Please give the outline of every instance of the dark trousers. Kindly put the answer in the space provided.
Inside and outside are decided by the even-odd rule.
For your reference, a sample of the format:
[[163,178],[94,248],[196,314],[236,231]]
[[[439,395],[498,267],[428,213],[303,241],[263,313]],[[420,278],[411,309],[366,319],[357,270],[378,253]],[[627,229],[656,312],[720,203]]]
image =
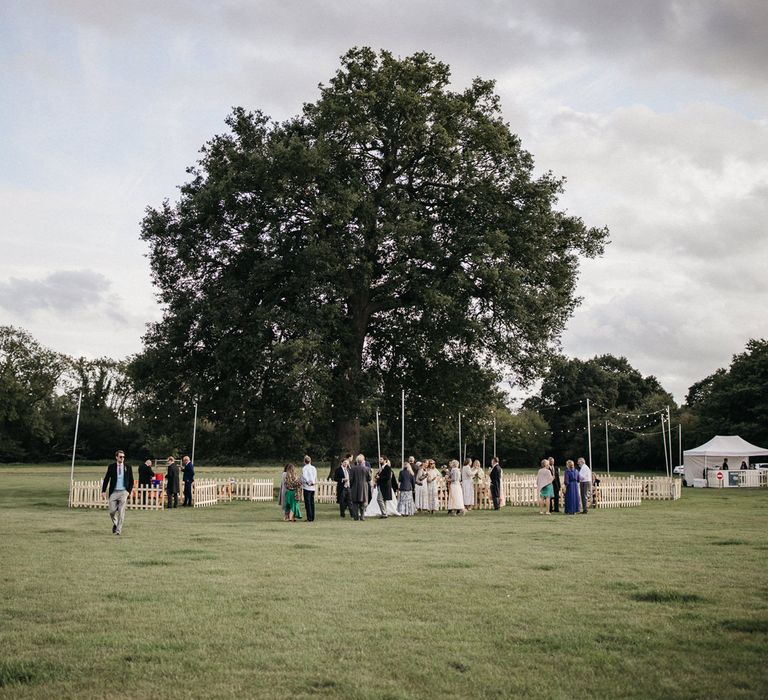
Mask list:
[[500,490],[492,485],[491,488],[491,494],[493,505],[494,510],[500,510]]
[[589,508],[589,502],[591,482],[579,482],[581,502],[582,513],[587,513]]
[[178,506],[178,491],[168,490],[167,493],[167,508],[174,508]]
[[365,519],[364,515],[367,507],[367,502],[350,502],[350,513],[354,520],[364,521]]
[[559,483],[554,483],[553,486],[554,493],[554,497],[550,499],[550,512],[559,512],[560,496],[560,491],[561,487]]
[[313,522],[315,518],[315,493],[316,492],[304,489],[303,492],[303,496],[305,507],[306,514],[307,518],[307,522]]
[[184,484],[184,497],[183,506],[192,506],[192,482],[187,480]]
[[344,487],[339,495],[339,501],[340,517],[345,518],[345,511],[349,510],[351,517],[354,517],[352,509],[352,506],[349,489]]

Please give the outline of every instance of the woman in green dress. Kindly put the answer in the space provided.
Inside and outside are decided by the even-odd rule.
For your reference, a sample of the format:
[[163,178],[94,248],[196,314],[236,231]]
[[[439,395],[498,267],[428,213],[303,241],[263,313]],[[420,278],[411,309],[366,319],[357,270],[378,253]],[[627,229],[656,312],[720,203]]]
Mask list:
[[284,507],[284,520],[294,522],[302,518],[297,496],[298,489],[302,486],[295,470],[295,466],[291,463],[286,466],[285,475],[285,495],[283,509]]

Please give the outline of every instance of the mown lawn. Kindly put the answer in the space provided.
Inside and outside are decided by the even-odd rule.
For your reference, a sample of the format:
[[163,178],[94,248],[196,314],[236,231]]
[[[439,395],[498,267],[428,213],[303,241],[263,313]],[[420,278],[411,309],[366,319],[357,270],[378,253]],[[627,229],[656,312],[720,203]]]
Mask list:
[[[67,510],[68,466],[0,467],[0,697],[329,697],[374,698],[444,697],[765,698],[768,694],[768,491],[684,491],[681,501],[648,503],[639,508],[593,512],[586,516],[540,517],[534,509],[511,508],[454,518],[441,515],[360,523],[339,520],[336,506],[319,506],[316,523],[283,524],[276,504],[231,503],[209,508],[142,513],[128,510],[122,539],[111,535],[107,511]],[[80,469],[78,476],[100,476],[102,469]],[[216,473],[243,473],[233,468]]]

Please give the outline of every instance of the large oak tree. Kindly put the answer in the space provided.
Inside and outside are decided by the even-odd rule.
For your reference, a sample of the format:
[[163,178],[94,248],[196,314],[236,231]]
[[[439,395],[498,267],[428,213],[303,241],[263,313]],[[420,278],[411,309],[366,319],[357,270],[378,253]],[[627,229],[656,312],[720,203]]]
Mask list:
[[564,182],[550,173],[535,176],[533,159],[504,121],[492,81],[477,79],[462,92],[449,89],[450,68],[425,52],[402,58],[364,48],[350,50],[316,101],[285,122],[276,123],[262,113],[236,109],[227,120],[229,131],[208,141],[178,201],[148,211],[141,227],[165,314],[148,332],[136,375],[166,397],[182,392],[206,397],[201,406],[207,417],[238,440],[259,437],[255,426],[280,432],[287,422],[298,436],[320,443],[319,426],[332,424],[335,447],[357,448],[360,417],[375,401],[397,405],[400,386],[424,400],[460,403],[459,391],[491,396],[500,371],[525,382],[542,369],[577,301],[574,291],[580,257],[600,255],[608,234],[556,209]]

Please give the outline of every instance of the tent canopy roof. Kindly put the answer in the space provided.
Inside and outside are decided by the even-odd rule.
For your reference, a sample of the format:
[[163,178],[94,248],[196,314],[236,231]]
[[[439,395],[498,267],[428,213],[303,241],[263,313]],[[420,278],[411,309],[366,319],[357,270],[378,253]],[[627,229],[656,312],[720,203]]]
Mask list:
[[687,456],[708,456],[723,457],[734,456],[739,457],[768,455],[768,450],[751,444],[744,440],[739,436],[715,436],[711,440],[696,448],[683,452]]

